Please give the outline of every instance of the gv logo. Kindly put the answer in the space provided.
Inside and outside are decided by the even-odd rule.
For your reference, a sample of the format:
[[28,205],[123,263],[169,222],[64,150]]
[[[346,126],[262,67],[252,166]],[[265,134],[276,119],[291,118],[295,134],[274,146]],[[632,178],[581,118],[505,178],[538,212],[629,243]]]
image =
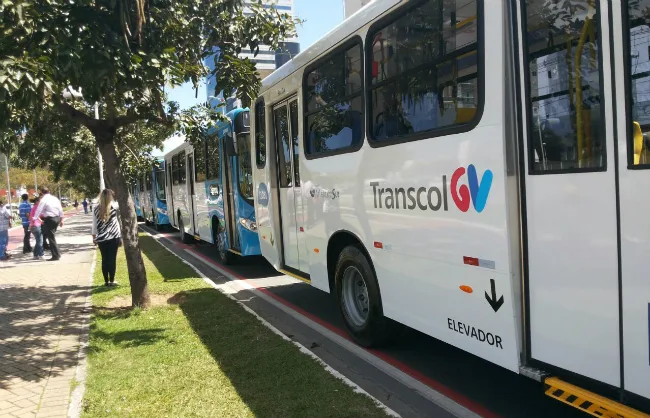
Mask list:
[[[467,212],[469,208],[471,200],[475,209],[478,213],[482,212],[485,207],[493,178],[493,174],[491,170],[486,170],[483,174],[479,183],[477,172],[475,166],[471,164],[466,169],[462,166],[455,170],[451,178],[451,194],[455,204],[463,212]],[[467,177],[468,185],[462,184],[458,186],[459,179],[467,172]]]

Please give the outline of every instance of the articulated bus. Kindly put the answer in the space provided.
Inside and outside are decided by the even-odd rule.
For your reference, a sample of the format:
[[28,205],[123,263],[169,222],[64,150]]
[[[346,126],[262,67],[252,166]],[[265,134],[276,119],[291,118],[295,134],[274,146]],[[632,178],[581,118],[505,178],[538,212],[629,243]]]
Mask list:
[[137,202],[137,206],[140,210],[139,216],[141,216],[147,224],[154,226],[157,230],[161,230],[170,224],[167,211],[166,195],[165,178],[165,162],[162,160],[157,160],[153,166],[151,172],[148,172],[143,179],[139,179],[137,183],[137,189],[138,195]]
[[276,268],[335,295],[348,331],[361,346],[385,344],[404,324],[510,370],[544,382],[548,395],[592,414],[604,416],[639,414],[623,403],[647,411],[650,394],[650,275],[646,258],[650,255],[650,155],[647,134],[650,129],[650,1],[547,0],[375,0],[265,79],[251,116],[256,210],[262,253]]
[[192,238],[216,245],[220,258],[227,264],[233,261],[235,255],[243,256],[260,255],[260,248],[255,217],[253,183],[251,163],[249,109],[235,109],[226,114],[228,121],[220,122],[208,140],[200,146],[193,146],[186,142],[165,155],[167,170],[170,222],[178,230],[184,243],[191,242]]

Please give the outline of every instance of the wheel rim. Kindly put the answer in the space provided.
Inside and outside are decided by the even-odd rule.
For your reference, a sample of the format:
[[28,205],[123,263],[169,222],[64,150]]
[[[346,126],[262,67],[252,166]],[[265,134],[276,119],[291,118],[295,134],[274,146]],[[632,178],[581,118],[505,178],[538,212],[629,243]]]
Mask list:
[[368,318],[369,310],[369,301],[367,285],[363,276],[359,270],[353,266],[348,266],[343,274],[342,285],[342,299],[344,308],[348,318],[353,325],[361,327],[365,324]]

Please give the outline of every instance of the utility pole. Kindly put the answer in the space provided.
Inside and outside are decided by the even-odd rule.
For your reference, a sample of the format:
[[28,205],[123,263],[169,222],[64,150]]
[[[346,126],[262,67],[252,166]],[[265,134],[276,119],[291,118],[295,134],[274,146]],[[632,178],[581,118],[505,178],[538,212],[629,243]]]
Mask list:
[[9,173],[9,163],[8,158],[6,154],[4,154],[5,160],[5,164],[7,180],[7,187],[9,203],[10,212],[12,212],[12,208],[11,203],[12,205],[11,187]]
[[[99,182],[100,192],[105,189],[104,175],[103,170],[103,159],[100,151],[98,146],[97,150],[98,154],[99,177]],[[96,102],[94,107],[95,113],[95,117],[98,121],[99,119],[99,114],[98,103]]]

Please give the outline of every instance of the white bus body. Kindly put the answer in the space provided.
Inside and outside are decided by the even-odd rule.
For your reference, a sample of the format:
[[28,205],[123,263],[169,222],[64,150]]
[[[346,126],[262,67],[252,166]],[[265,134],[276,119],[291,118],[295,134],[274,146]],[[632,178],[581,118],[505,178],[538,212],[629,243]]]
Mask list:
[[[337,293],[348,331],[363,345],[376,343],[363,330],[382,315],[513,371],[522,373],[531,367],[593,383],[645,402],[650,396],[649,328],[650,284],[646,258],[650,252],[650,179],[645,136],[634,130],[633,117],[647,131],[641,107],[650,91],[650,73],[646,74],[650,28],[634,22],[625,2],[574,0],[570,9],[564,2],[491,0],[487,1],[376,0],[265,79],[253,113],[254,181],[258,196],[255,200],[262,253],[277,269],[302,278],[323,291]],[[357,263],[358,276],[345,276],[351,262],[339,258],[342,249],[352,244],[368,263],[368,273]],[[355,327],[353,299],[344,300],[347,293],[370,304],[356,306],[364,325]],[[354,277],[360,288],[345,291],[346,278]],[[437,18],[422,18],[437,7],[445,10]],[[629,67],[630,58],[643,61]],[[539,19],[552,13],[549,22]]]

